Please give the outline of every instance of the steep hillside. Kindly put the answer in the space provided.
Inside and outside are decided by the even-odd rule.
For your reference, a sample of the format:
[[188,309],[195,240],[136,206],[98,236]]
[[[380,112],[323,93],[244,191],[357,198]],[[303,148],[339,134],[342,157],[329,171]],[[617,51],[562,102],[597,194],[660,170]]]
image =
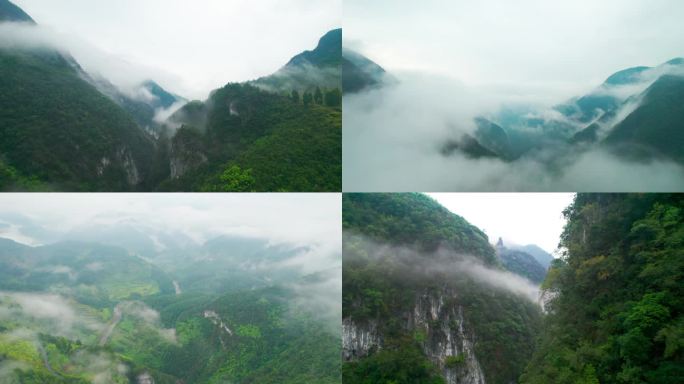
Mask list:
[[328,32],[320,39],[318,44],[313,50],[303,52],[291,58],[289,62],[278,71],[272,75],[258,79],[250,83],[256,86],[272,91],[290,93],[295,90],[301,94],[309,91],[312,95],[317,91],[322,92],[340,88],[342,53],[342,29],[336,29]]
[[613,128],[605,140],[606,144],[619,147],[621,151],[632,151],[636,154],[655,152],[656,156],[663,155],[679,162],[684,162],[684,116],[684,77],[667,75],[661,77],[645,91],[641,105]]
[[343,361],[343,381],[348,383],[386,382],[403,383],[506,383],[516,380],[527,362],[526,356],[532,352],[534,335],[540,319],[540,311],[536,304],[504,289],[494,288],[471,274],[472,268],[500,273],[494,250],[488,243],[486,235],[430,198],[419,194],[345,194],[343,198]]
[[81,78],[71,64],[61,54],[50,51],[37,52],[0,50],[0,104],[4,106],[0,112],[0,151],[6,163],[25,175],[35,177],[60,189],[73,190],[134,190],[144,182],[154,143],[124,111]]
[[[3,107],[0,114],[0,184],[3,189],[49,189],[83,191],[87,190],[126,191],[144,188],[149,172],[149,167],[155,148],[152,138],[140,129],[130,115],[90,84],[80,67],[69,55],[47,48],[1,48],[0,53],[0,103]],[[0,4],[0,13],[6,21],[31,21],[30,17],[11,3],[3,0]]]
[[172,116],[172,122],[183,126],[171,141],[170,154],[170,180],[161,188],[171,190],[242,191],[339,191],[341,187],[341,103],[338,90],[316,98],[306,93],[311,99],[300,100],[298,92],[292,91],[295,96],[284,96],[247,84],[230,84],[213,93],[206,103],[192,102]]
[[572,205],[564,213],[568,221],[560,241],[566,252],[562,259],[554,261],[545,281],[546,297],[553,297],[546,306],[550,311],[544,320],[544,330],[537,349],[521,380],[522,383],[676,383],[684,381],[684,350],[682,346],[682,331],[684,327],[684,287],[682,280],[684,273],[684,260],[681,256],[684,238],[684,199],[682,195],[659,194],[634,195],[628,194],[579,194]]
[[24,22],[35,23],[34,20],[19,7],[7,0],[0,0],[0,22]]
[[344,49],[342,61],[342,87],[344,93],[355,93],[378,86],[382,83],[385,78],[386,74],[385,70],[380,66],[366,57],[350,49]]
[[545,270],[549,267],[554,258],[553,256],[538,246],[533,244],[522,246],[512,246],[511,248],[522,251],[529,254],[533,256],[537,262],[543,266]]

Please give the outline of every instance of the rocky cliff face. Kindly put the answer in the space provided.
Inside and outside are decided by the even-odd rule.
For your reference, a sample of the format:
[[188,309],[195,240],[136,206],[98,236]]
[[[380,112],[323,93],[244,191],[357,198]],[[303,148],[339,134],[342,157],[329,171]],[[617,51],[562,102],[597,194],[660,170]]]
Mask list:
[[[420,342],[424,352],[429,359],[440,368],[447,383],[452,384],[485,384],[484,374],[473,349],[475,335],[465,322],[463,316],[463,309],[455,300],[458,296],[457,292],[445,288],[437,292],[422,292],[416,296],[412,310],[399,314],[406,332],[413,334],[416,340]],[[345,318],[343,322],[343,358],[348,361],[363,357],[382,347],[382,334],[375,321],[356,322],[353,318]]]
[[350,318],[343,319],[343,358],[348,361],[367,356],[371,352],[382,347],[382,341],[377,329],[377,323],[374,321],[362,322],[356,322]]

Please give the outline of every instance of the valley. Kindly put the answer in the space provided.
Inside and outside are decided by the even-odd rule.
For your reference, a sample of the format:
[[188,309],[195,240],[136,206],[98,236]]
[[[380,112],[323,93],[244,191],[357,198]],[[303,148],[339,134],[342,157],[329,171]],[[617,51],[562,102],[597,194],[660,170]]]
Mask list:
[[677,330],[684,314],[679,292],[681,288],[681,238],[684,222],[682,196],[675,194],[578,194],[562,214],[568,220],[560,237],[559,258],[543,253],[537,245],[509,246],[500,238],[492,245],[486,234],[427,195],[409,194],[345,194],[343,202],[343,383],[550,383],[674,383],[683,380],[683,355]]
[[[196,242],[165,229],[151,227],[131,219],[87,230],[64,231],[43,226],[41,222],[0,213],[0,379],[4,383],[188,383],[339,383],[340,324],[339,303],[341,270],[335,261],[335,255],[322,255],[314,243],[304,246],[263,237],[232,235],[209,236],[206,241]],[[31,247],[3,237],[6,222],[12,222],[24,236],[41,243],[56,236],[62,239]],[[319,266],[312,268],[301,262],[301,258],[309,258]]]

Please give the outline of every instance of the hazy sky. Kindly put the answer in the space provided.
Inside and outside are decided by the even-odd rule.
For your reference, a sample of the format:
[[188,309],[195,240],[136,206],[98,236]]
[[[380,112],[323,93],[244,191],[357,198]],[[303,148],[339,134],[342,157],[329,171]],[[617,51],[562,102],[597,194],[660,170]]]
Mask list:
[[[51,230],[65,233],[82,225],[97,226],[129,221],[144,224],[163,230],[180,231],[200,242],[224,234],[235,234],[268,238],[275,242],[285,242],[302,245],[318,244],[327,250],[341,249],[341,198],[339,194],[154,194],[4,194],[0,195],[0,220],[6,212],[20,214]],[[7,233],[0,226],[0,237],[13,237]]]
[[516,243],[520,245],[536,244],[551,254],[555,250],[559,242],[559,238],[565,224],[561,211],[571,204],[575,194],[554,193],[437,193],[430,195],[448,209],[484,231],[489,237],[490,242],[495,243],[501,236],[505,241]]
[[565,95],[598,85],[614,71],[637,65],[656,65],[678,56],[684,56],[684,27],[684,2],[677,0],[515,0],[426,0],[422,1],[390,0],[344,0],[345,44],[358,49],[391,71],[410,70],[427,72],[455,77],[467,83],[509,85],[522,91],[539,88]]
[[205,98],[210,91],[233,81],[244,81],[271,74],[285,64],[293,56],[305,50],[313,49],[322,35],[331,29],[341,27],[342,0],[141,0],[94,1],[90,0],[13,0],[41,25],[57,33],[67,35],[66,39],[76,38],[120,60],[145,67],[146,72],[157,72],[164,86],[188,98]]

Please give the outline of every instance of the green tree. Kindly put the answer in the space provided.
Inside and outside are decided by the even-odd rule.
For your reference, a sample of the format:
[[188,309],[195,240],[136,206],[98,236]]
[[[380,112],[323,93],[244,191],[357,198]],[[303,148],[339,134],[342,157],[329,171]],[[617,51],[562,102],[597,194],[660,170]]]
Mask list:
[[291,98],[295,103],[299,104],[300,100],[300,95],[298,91],[297,90],[293,90],[291,93]]
[[319,105],[322,105],[323,103],[323,94],[321,91],[320,87],[316,87],[316,89],[314,95],[314,102]]
[[339,88],[335,88],[325,93],[325,105],[331,107],[337,107],[341,106],[342,98]]
[[305,92],[303,96],[303,102],[305,106],[307,106],[311,104],[313,100],[313,97],[311,93],[309,92]]
[[247,192],[251,190],[255,182],[251,169],[243,170],[238,166],[234,165],[224,171],[220,178],[222,185],[222,190],[226,192]]

